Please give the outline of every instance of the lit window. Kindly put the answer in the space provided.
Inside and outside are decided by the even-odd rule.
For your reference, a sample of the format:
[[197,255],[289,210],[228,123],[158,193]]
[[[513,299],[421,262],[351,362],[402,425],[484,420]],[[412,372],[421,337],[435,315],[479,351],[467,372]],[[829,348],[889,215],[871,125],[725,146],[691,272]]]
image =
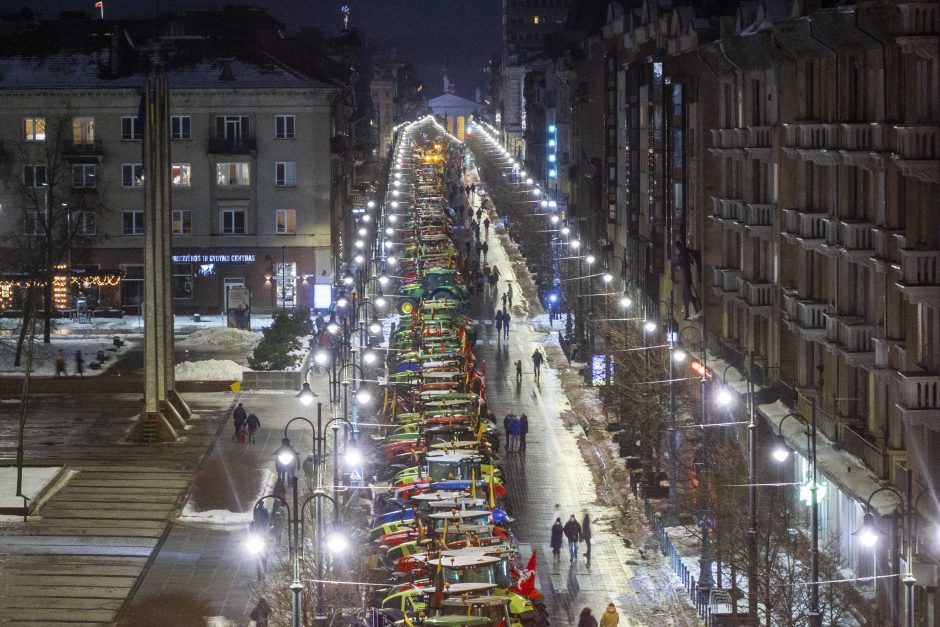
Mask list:
[[276,212],[276,233],[281,234],[292,235],[296,234],[296,209],[278,209]]
[[187,140],[191,139],[191,116],[171,116],[171,139],[176,140]]
[[536,15],[534,16],[533,17],[533,24],[537,24],[536,25],[540,23],[540,16]]
[[36,188],[45,186],[47,183],[47,167],[44,165],[24,165],[23,174],[24,185],[27,187]]
[[173,298],[180,299],[190,299],[193,295],[193,264],[184,263],[182,264],[173,264],[172,269],[172,292]]
[[73,184],[73,188],[96,188],[96,164],[77,164],[72,166]]
[[189,210],[172,210],[172,233],[178,235],[185,235],[192,234],[191,211]]
[[191,168],[190,164],[173,164],[171,172],[172,180],[172,184],[175,186],[189,187],[191,184]]
[[142,120],[139,118],[131,116],[122,116],[122,140],[143,140],[143,127]]
[[222,228],[222,234],[244,234],[246,223],[246,213],[244,209],[238,208],[227,208],[221,210]]
[[217,185],[222,186],[248,186],[250,183],[250,167],[248,163],[217,163]]
[[276,139],[295,139],[295,115],[276,115],[276,131],[275,135]]
[[276,162],[276,186],[295,186],[297,182],[296,179],[296,166],[295,162]]
[[36,118],[26,118],[24,121],[24,136],[26,141],[45,141],[46,137],[46,123],[45,118],[38,117]]
[[122,164],[122,185],[125,187],[135,187],[144,185],[144,169],[142,164]]
[[124,211],[122,215],[123,221],[123,233],[126,235],[142,235],[144,232],[144,216],[143,211],[133,211]]
[[556,160],[556,155],[552,154],[548,155],[548,161],[551,162],[555,162]]
[[72,136],[73,144],[79,146],[90,145],[94,144],[95,136],[95,126],[93,117],[75,117],[72,121]]

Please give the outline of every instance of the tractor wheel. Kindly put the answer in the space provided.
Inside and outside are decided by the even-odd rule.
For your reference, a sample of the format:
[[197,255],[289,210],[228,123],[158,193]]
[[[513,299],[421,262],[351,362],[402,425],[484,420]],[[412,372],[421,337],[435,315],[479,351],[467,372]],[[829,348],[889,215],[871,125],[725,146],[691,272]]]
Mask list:
[[418,301],[412,297],[404,297],[399,301],[398,306],[398,313],[403,315],[410,316],[416,307],[417,307]]

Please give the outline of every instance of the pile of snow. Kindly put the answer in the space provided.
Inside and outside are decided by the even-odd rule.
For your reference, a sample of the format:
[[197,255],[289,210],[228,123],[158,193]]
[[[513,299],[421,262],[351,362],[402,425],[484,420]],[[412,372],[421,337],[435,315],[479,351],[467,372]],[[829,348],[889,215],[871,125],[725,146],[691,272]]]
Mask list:
[[200,380],[223,381],[240,381],[245,367],[231,360],[217,360],[212,359],[193,362],[187,361],[175,365],[175,377],[177,381],[196,381]]
[[260,335],[254,332],[226,327],[209,327],[196,331],[177,343],[178,346],[185,347],[235,348],[252,348],[260,339]]
[[[57,475],[62,467],[23,467],[22,493],[28,497],[30,504],[36,497]],[[15,466],[0,467],[0,507],[23,507],[23,498],[15,495],[17,470]],[[0,521],[22,521],[22,516],[0,515]]]
[[[182,523],[219,529],[228,529],[246,527],[253,521],[253,507],[249,507],[247,512],[234,512],[227,510],[215,510],[197,511],[188,499],[177,521]],[[257,498],[251,502],[252,506],[257,499],[268,493],[273,487],[275,475],[269,468],[263,468]]]

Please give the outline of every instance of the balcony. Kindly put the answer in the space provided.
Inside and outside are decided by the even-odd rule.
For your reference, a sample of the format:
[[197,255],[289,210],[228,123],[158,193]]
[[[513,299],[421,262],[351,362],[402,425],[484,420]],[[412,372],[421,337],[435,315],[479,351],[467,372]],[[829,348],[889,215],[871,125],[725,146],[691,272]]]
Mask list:
[[863,265],[872,266],[871,258],[875,251],[874,244],[873,225],[865,222],[840,221],[842,253]]
[[827,304],[818,302],[811,300],[801,300],[796,303],[797,315],[796,322],[798,330],[805,340],[812,340],[826,335],[826,322],[825,315],[828,308]]
[[709,150],[716,156],[727,156],[735,158],[743,158],[747,134],[747,129],[741,128],[727,128],[723,129],[711,129],[712,141],[712,146]]
[[87,141],[77,142],[69,141],[64,144],[64,154],[71,159],[86,157],[99,161],[103,155],[103,149],[101,140],[96,139]]
[[784,209],[786,227],[785,236],[796,240],[807,248],[817,248],[826,242],[826,229],[827,213],[808,210]]
[[916,304],[924,304],[935,307],[940,305],[940,250],[923,250],[902,248],[899,252],[900,256],[900,281],[895,283],[907,299]]
[[904,341],[880,337],[873,337],[872,340],[875,352],[875,360],[874,362],[876,367],[893,371],[902,371],[908,369],[906,350],[906,345]]
[[836,165],[839,159],[838,148],[838,125],[812,122],[806,123],[793,123],[784,125],[785,138],[784,145],[784,151],[789,157],[813,162],[819,165]]
[[799,296],[798,291],[794,289],[782,288],[783,311],[784,319],[788,324],[796,322],[798,320],[799,314],[798,306]]
[[899,169],[903,175],[913,177],[928,183],[940,184],[940,128],[933,126],[895,126],[894,152],[893,156]]
[[768,159],[771,157],[772,141],[772,129],[768,126],[753,126],[747,128],[747,135],[746,152],[748,156],[760,159]]
[[738,290],[738,285],[737,278],[743,275],[742,271],[736,268],[724,268],[712,267],[712,285],[717,294],[725,294],[736,293]]
[[723,226],[728,226],[737,221],[741,211],[741,201],[733,199],[720,198],[715,196],[711,197],[712,205],[712,218],[722,223]]
[[844,165],[860,166],[870,169],[877,169],[883,166],[884,158],[883,153],[888,151],[885,127],[875,123],[853,124],[846,123],[840,125],[841,137],[841,142],[840,156]]
[[211,155],[245,155],[257,153],[257,143],[256,138],[250,137],[244,138],[209,138],[208,153]]
[[826,342],[829,348],[837,350],[845,355],[848,364],[858,366],[873,363],[875,357],[872,339],[876,326],[868,324],[862,319],[849,316],[826,315]]
[[899,231],[889,229],[880,227],[872,227],[872,244],[874,248],[874,253],[871,258],[876,269],[883,272],[887,270],[889,265],[898,261],[898,241],[896,235]]
[[742,275],[737,278],[737,290],[739,299],[750,308],[757,308],[769,310],[773,302],[772,291],[773,285],[770,283],[761,282],[745,279]]
[[738,219],[744,225],[747,230],[755,236],[763,238],[768,238],[772,235],[773,223],[774,204],[760,204],[746,203],[741,206],[741,211]]
[[938,53],[937,44],[937,36],[940,31],[940,20],[938,20],[938,8],[936,2],[904,2],[897,5],[900,15],[900,22],[899,35],[896,39],[902,51],[926,59],[936,61]]
[[907,425],[918,426],[927,426],[933,429],[940,429],[940,383],[940,374],[935,372],[917,371],[903,371],[898,373],[900,381],[900,400],[897,404]]
[[819,245],[818,249],[822,252],[830,256],[835,256],[839,254],[840,242],[839,222],[838,218],[824,218],[825,241]]

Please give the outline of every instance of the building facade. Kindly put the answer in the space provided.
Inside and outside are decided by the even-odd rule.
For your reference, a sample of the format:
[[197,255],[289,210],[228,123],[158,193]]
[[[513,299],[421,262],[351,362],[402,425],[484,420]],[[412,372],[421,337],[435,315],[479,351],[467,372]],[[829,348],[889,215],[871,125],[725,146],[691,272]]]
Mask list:
[[[269,57],[264,62],[202,53],[195,63],[165,65],[171,90],[171,142],[174,306],[177,312],[221,312],[227,310],[229,287],[248,287],[254,312],[314,306],[315,283],[329,284],[332,276],[330,150],[333,86],[297,72]],[[142,291],[144,185],[142,158],[143,123],[138,116],[144,73],[118,70],[120,49],[113,45],[90,53],[66,50],[44,55],[5,55],[0,62],[0,137],[6,147],[1,203],[4,208],[0,231],[4,235],[4,270],[18,270],[16,248],[31,227],[25,216],[33,209],[24,188],[37,186],[37,180],[19,172],[42,170],[48,195],[69,204],[68,224],[83,224],[70,244],[68,275],[120,274],[120,281],[107,287],[73,280],[64,308],[73,309],[80,297],[88,307],[138,313]],[[160,55],[157,49],[135,53]]]

